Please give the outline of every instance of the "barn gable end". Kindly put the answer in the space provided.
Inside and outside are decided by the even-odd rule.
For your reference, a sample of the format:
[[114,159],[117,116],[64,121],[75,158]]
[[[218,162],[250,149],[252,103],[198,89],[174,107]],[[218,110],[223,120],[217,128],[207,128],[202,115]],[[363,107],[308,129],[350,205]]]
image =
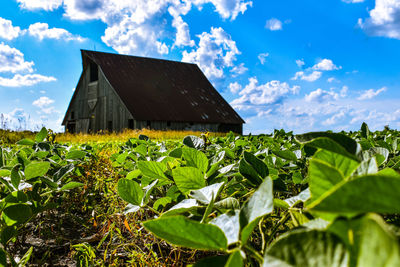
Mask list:
[[136,129],[149,128],[154,129],[191,130],[221,132],[233,131],[242,134],[242,126],[244,122],[240,117],[219,94],[196,65],[187,63],[148,58],[121,55],[82,50],[82,57],[83,71],[63,121],[66,131],[75,132],[97,132],[102,130],[119,131],[127,128]]

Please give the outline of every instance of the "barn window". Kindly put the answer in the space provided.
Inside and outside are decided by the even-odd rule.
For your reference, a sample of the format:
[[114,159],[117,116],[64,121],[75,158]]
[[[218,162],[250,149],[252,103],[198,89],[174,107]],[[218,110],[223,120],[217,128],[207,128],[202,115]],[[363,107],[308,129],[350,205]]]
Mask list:
[[97,64],[96,64],[92,62],[91,64],[90,62],[90,82],[98,81],[98,68]]
[[151,128],[151,121],[147,121],[146,123],[146,127]]
[[71,111],[71,118],[72,120],[76,118],[75,117],[74,111]]
[[113,125],[112,121],[108,121],[107,126],[108,131],[111,132],[113,131]]
[[128,128],[130,129],[134,129],[134,120],[132,119],[128,119]]
[[171,125],[171,121],[167,121],[167,127],[170,127]]

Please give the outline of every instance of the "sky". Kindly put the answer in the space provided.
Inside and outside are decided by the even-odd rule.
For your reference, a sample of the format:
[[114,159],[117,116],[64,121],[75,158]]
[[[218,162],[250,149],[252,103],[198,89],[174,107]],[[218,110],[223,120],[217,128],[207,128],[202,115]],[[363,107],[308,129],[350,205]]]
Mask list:
[[215,87],[245,121],[244,133],[270,133],[275,129],[283,129],[297,133],[324,130],[343,131],[358,130],[364,120],[374,130],[381,130],[386,125],[395,129],[400,129],[400,0],[165,0],[2,0],[0,12],[0,128],[39,130],[43,125],[56,131],[63,131],[62,120],[82,70],[80,49],[92,50],[196,63]]

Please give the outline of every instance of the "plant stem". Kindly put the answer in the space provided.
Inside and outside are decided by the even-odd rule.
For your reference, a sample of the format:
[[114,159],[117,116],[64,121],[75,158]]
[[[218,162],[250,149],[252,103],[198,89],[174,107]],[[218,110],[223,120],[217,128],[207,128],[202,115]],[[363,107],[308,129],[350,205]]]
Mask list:
[[289,212],[286,212],[284,216],[281,219],[274,227],[271,232],[271,234],[270,234],[267,242],[266,243],[268,246],[272,241],[273,239],[275,234],[280,226],[286,222],[289,218]]

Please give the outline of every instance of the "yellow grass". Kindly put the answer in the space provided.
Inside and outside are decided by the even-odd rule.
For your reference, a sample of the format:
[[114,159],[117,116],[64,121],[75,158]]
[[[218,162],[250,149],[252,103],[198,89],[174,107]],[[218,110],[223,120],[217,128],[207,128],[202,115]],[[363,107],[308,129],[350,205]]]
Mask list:
[[[92,134],[73,134],[67,133],[57,134],[56,139],[57,142],[62,143],[66,142],[69,143],[89,143],[94,142],[98,143],[109,142],[124,142],[131,138],[136,138],[140,135],[147,135],[150,139],[163,141],[164,140],[176,140],[183,139],[185,136],[190,135],[200,136],[203,132],[187,131],[174,131],[170,130],[166,131],[156,130],[143,129],[141,130],[125,130],[119,133],[108,133],[108,132]],[[209,133],[209,136],[225,136],[225,133]]]

